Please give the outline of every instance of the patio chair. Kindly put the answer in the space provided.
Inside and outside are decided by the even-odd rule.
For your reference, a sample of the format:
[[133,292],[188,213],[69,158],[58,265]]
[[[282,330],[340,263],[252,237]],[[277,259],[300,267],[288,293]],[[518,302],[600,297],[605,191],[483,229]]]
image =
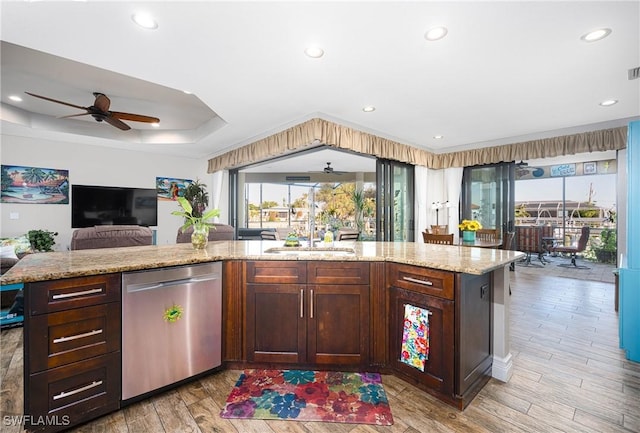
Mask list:
[[336,235],[336,241],[357,240],[358,240],[359,235],[359,231],[352,229],[339,229]]
[[562,253],[566,253],[570,255],[571,261],[570,263],[564,263],[557,265],[563,267],[571,267],[577,269],[591,269],[587,266],[581,265],[577,265],[576,260],[578,253],[583,252],[586,248],[589,239],[590,233],[590,228],[587,226],[583,226],[581,230],[581,234],[579,239],[576,245],[570,246],[563,246],[559,245],[551,248],[551,252]]
[[277,231],[263,231],[259,233],[262,240],[279,240],[279,236]]
[[515,231],[516,249],[525,253],[526,253],[526,257],[517,264],[532,266],[540,266],[540,265],[532,263],[531,259],[533,254],[537,255],[539,260],[542,265],[546,264],[546,262],[543,258],[544,248],[543,250],[541,236],[542,232],[540,226],[516,226]]

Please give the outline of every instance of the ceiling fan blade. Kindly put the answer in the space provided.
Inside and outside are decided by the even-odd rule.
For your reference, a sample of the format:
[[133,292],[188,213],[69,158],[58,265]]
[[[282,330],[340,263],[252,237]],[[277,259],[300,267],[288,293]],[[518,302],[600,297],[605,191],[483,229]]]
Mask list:
[[53,102],[72,107],[79,109],[86,110],[88,111],[87,107],[84,107],[69,103],[61,101],[47,97],[35,94],[29,92],[25,92],[26,94],[42,99]]
[[128,125],[116,118],[111,116],[105,116],[104,115],[103,120],[111,125],[124,131],[132,129]]
[[136,114],[130,113],[117,112],[111,111],[111,115],[116,118],[119,119],[133,121],[149,123],[159,123],[161,119],[154,117]]
[[110,105],[110,100],[107,96],[103,94],[98,92],[94,92],[93,94],[95,97],[94,107],[101,111],[105,113],[108,112]]
[[88,115],[91,113],[87,112],[85,113],[76,114],[65,116],[57,117],[58,119],[62,119],[67,118],[76,117]]

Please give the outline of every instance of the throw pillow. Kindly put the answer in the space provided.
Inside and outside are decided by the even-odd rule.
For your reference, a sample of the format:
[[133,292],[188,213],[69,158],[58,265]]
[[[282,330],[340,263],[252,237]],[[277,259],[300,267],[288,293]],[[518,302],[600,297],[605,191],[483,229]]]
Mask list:
[[13,245],[4,245],[0,247],[0,258],[16,259],[17,260],[18,258],[16,254],[15,249]]
[[31,244],[27,236],[25,235],[19,237],[2,239],[0,241],[0,246],[4,247],[5,246],[12,246],[16,255],[19,255],[33,252]]

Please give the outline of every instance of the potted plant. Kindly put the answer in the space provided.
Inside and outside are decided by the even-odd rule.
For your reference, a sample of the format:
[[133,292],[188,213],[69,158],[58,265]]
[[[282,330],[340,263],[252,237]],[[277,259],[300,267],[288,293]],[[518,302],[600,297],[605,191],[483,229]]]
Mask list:
[[603,229],[600,235],[599,241],[596,245],[592,247],[598,262],[607,263],[616,263],[617,249],[617,237],[615,229]]
[[185,197],[178,197],[177,200],[182,209],[181,211],[173,211],[172,214],[184,218],[184,223],[180,230],[184,231],[193,225],[193,233],[191,237],[192,244],[195,249],[204,249],[208,242],[209,229],[214,226],[208,221],[209,219],[220,215],[220,211],[217,209],[212,209],[202,212],[197,216],[190,202]]
[[468,220],[464,219],[459,225],[459,229],[462,231],[463,237],[463,242],[475,242],[475,237],[476,231],[482,228],[481,224],[476,220]]
[[206,189],[206,185],[200,183],[199,179],[197,179],[190,184],[184,189],[183,196],[190,204],[192,208],[192,212],[194,217],[202,217],[203,214],[209,202],[209,198]]
[[48,230],[30,230],[27,234],[29,241],[36,252],[49,252],[54,251],[52,247],[55,243],[55,237],[59,234],[56,232],[52,232]]

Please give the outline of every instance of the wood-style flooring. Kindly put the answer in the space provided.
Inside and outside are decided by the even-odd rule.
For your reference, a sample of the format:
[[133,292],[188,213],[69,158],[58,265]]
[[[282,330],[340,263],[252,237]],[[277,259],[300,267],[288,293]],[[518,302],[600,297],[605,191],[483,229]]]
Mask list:
[[[549,264],[547,269],[517,267],[512,275],[511,318],[511,343],[514,367],[513,377],[507,384],[492,379],[465,411],[459,412],[399,379],[386,375],[382,377],[396,423],[389,427],[288,421],[234,420],[221,419],[218,414],[240,372],[236,371],[220,372],[136,404],[71,430],[77,432],[160,433],[164,432],[301,433],[326,433],[387,432],[391,433],[464,432],[640,432],[640,364],[627,361],[618,346],[618,317],[613,305],[614,285],[608,282],[573,279],[551,275],[554,264]],[[6,416],[22,414],[22,328],[2,330],[0,345],[0,417],[0,431],[9,433],[23,431],[17,427],[6,426]]]

